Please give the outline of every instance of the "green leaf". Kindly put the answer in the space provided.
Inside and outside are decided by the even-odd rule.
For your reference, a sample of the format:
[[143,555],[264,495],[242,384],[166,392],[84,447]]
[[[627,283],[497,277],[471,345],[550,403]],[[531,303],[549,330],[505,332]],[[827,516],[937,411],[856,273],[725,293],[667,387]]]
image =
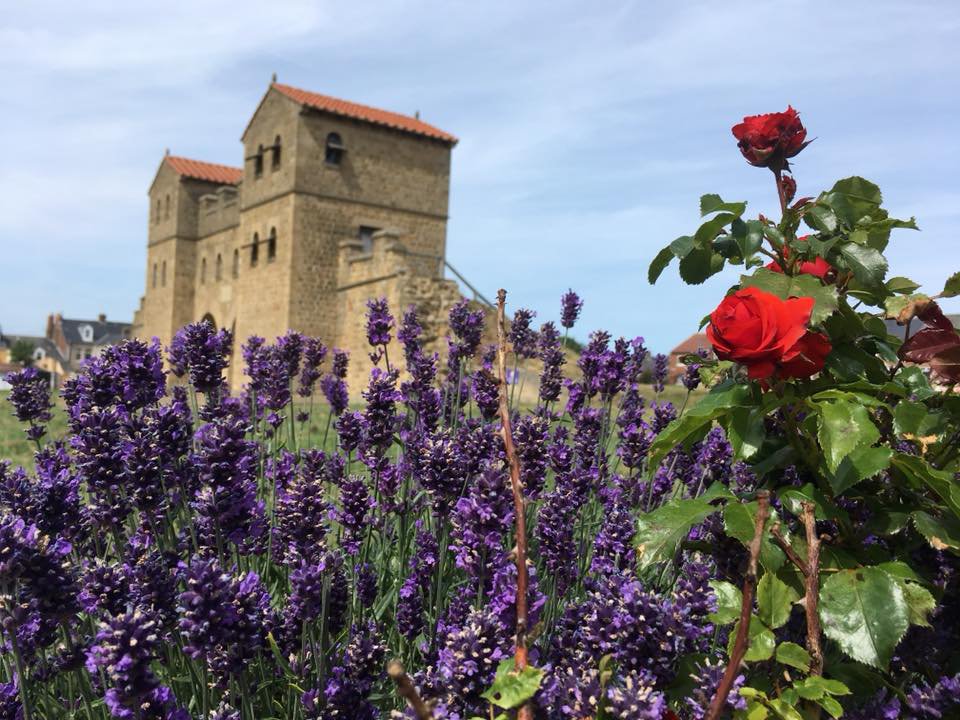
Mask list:
[[725,625],[733,622],[739,618],[742,604],[742,591],[730,582],[716,580],[712,580],[708,583],[714,591],[717,602],[717,610],[709,615],[710,621],[720,625]]
[[[762,623],[756,616],[752,616],[749,625],[747,650],[744,656],[744,660],[750,662],[763,661],[772,657],[776,643],[773,632]],[[732,654],[733,647],[739,627],[739,620],[731,630],[727,649],[728,655]]]
[[726,226],[732,223],[738,216],[731,213],[720,213],[702,224],[695,233],[694,239],[697,246],[703,248],[708,246]]
[[701,216],[705,216],[714,212],[722,211],[732,213],[738,216],[742,215],[746,208],[747,202],[724,202],[718,194],[706,194],[700,197],[700,208]]
[[818,437],[824,452],[826,463],[831,472],[835,473],[844,458],[858,448],[872,445],[881,435],[863,406],[840,400],[833,402],[819,403],[819,426]]
[[811,316],[811,323],[815,325],[821,323],[838,308],[838,298],[836,288],[832,285],[826,286],[818,279],[811,275],[802,275],[790,276],[760,267],[751,275],[743,275],[740,279],[741,287],[757,287],[784,299],[792,297],[813,297],[815,304]]
[[820,594],[820,611],[824,633],[838,644],[845,653],[855,660],[880,669],[886,668],[893,652],[909,626],[909,612],[906,599],[900,583],[886,572],[877,568],[865,567],[836,572],[824,582]]
[[726,427],[726,435],[734,451],[735,458],[739,460],[746,460],[754,456],[763,444],[766,435],[765,414],[760,408],[735,408],[730,415],[730,421]]
[[681,259],[690,253],[695,247],[695,243],[693,237],[689,236],[681,236],[672,241],[669,246],[670,250],[677,258]]
[[887,280],[885,284],[888,291],[898,294],[911,294],[921,286],[907,277],[897,276]]
[[514,658],[508,658],[500,662],[494,681],[491,687],[481,695],[493,704],[503,709],[510,709],[518,707],[528,701],[536,694],[544,675],[543,670],[530,666],[525,667],[522,671],[515,671]]
[[811,657],[807,650],[801,646],[795,643],[787,641],[777,646],[775,656],[777,661],[782,664],[790,666],[800,670],[806,673],[809,669],[811,661]]
[[837,229],[838,223],[837,217],[835,213],[828,205],[817,203],[807,208],[803,218],[810,227],[819,232],[832,233]]
[[[723,515],[725,532],[748,547],[754,537],[757,502],[747,504],[737,503],[730,503],[725,507]],[[768,572],[776,572],[784,563],[786,559],[781,549],[770,540],[769,527],[778,520],[776,513],[771,512],[762,535],[760,557],[760,562]]]
[[750,220],[745,222],[737,218],[731,225],[731,233],[736,243],[742,258],[747,259],[756,253],[762,245],[763,237],[763,224],[756,220]]
[[757,586],[758,617],[771,629],[779,628],[788,621],[793,605],[799,598],[799,594],[793,588],[782,581],[773,573],[768,571],[763,576]]
[[896,452],[892,460],[892,465],[914,481],[924,484],[938,495],[957,518],[960,518],[960,488],[951,473],[933,468],[921,457]]
[[675,256],[670,246],[667,246],[660,251],[651,263],[648,270],[648,281],[651,285],[655,284],[659,277]]
[[[769,717],[769,712],[765,706],[758,702],[750,702],[744,715],[743,716],[743,720],[767,720]],[[744,695],[743,690],[748,690],[751,688],[740,688],[740,694]]]
[[703,283],[708,278],[722,270],[725,262],[723,257],[709,248],[696,248],[681,259],[679,269],[681,278],[688,284],[695,285]]
[[893,453],[889,447],[882,446],[878,447],[862,447],[855,450],[843,459],[831,479],[830,483],[835,495],[839,495],[851,487],[862,481],[874,476],[889,467]]
[[886,259],[879,251],[873,248],[852,243],[846,243],[839,246],[839,251],[847,266],[858,281],[868,288],[875,288],[882,285],[888,267]]
[[855,176],[838,181],[828,193],[822,194],[818,201],[829,205],[836,213],[839,219],[848,227],[852,228],[861,220],[867,217],[876,217],[882,200],[882,196],[877,186],[861,177]]
[[814,688],[821,696],[826,695],[843,696],[852,694],[850,689],[841,681],[820,676],[812,676],[805,679],[801,684],[808,688]]
[[817,701],[820,706],[833,718],[840,718],[843,714],[843,707],[835,698],[827,696]]
[[903,588],[908,607],[910,624],[926,627],[930,627],[928,616],[936,606],[936,600],[930,592],[917,583],[903,581],[900,586]]
[[948,298],[960,295],[960,272],[957,272],[949,277],[946,282],[943,290],[940,295],[941,297]]
[[701,498],[694,499],[675,499],[649,513],[640,515],[638,519],[638,528],[636,536],[638,560],[641,569],[659,561],[672,559],[680,542],[686,537],[692,527],[701,522],[718,509]]
[[781,698],[769,700],[769,706],[775,713],[780,720],[803,720],[803,716],[793,707]]
[[960,521],[948,514],[940,518],[935,518],[923,511],[915,511],[911,515],[915,527],[920,534],[924,536],[933,548],[939,550],[960,550]]
[[894,429],[897,434],[904,435],[908,434],[918,436],[928,434],[921,431],[931,411],[925,405],[907,400],[901,400],[895,406],[893,411]]
[[648,466],[651,472],[655,472],[661,462],[668,452],[733,408],[748,406],[753,396],[751,385],[729,381],[716,386],[693,407],[688,409],[683,416],[672,422],[659,434],[651,447],[648,457]]

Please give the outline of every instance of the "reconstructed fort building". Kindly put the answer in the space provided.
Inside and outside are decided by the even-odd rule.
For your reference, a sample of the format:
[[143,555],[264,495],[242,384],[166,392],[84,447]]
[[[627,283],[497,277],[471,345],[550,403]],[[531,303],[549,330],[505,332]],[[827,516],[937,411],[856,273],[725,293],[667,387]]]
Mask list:
[[151,186],[145,292],[134,318],[133,334],[141,338],[157,337],[166,344],[179,327],[204,318],[233,331],[236,342],[229,377],[235,387],[243,382],[240,344],[254,333],[270,340],[291,328],[320,338],[329,345],[351,350],[353,377],[364,377],[369,366],[364,329],[365,301],[385,295],[396,312],[412,303],[419,306],[428,334],[440,335],[448,308],[460,298],[457,283],[444,277],[451,154],[457,138],[414,117],[397,114],[291,87],[272,81],[242,134],[243,166],[231,167],[165,154]]

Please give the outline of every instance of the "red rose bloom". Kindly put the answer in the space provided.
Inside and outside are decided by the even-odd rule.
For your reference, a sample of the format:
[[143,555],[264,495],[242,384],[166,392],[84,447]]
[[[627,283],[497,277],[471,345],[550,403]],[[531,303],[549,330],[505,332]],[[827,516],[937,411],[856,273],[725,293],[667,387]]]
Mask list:
[[732,128],[732,132],[745,159],[754,166],[767,167],[775,171],[783,170],[788,167],[788,159],[798,154],[805,146],[806,129],[802,125],[798,113],[789,105],[785,112],[746,117],[743,121]]
[[727,296],[711,314],[707,335],[718,357],[740,363],[747,368],[749,377],[753,379],[766,380],[779,373],[783,377],[808,377],[822,369],[826,356],[830,350],[829,340],[822,334],[808,331],[807,327],[815,300],[808,297],[792,298],[785,300],[755,287],[747,287]]
[[[822,280],[834,269],[824,258],[818,257],[811,261],[802,262],[797,270],[799,274],[807,274],[812,275]],[[765,266],[768,269],[778,273],[783,273],[784,271],[780,264],[776,261],[772,261]],[[783,247],[783,254],[785,258],[789,258],[789,248]],[[805,241],[808,236],[802,236],[796,239],[799,243]]]

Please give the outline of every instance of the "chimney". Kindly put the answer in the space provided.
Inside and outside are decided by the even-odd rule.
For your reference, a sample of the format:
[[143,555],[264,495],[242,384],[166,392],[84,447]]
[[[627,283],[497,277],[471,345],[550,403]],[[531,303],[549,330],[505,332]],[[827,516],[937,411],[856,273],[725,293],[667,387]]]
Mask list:
[[105,323],[107,318],[106,314],[101,312],[98,316],[98,322],[101,323]]

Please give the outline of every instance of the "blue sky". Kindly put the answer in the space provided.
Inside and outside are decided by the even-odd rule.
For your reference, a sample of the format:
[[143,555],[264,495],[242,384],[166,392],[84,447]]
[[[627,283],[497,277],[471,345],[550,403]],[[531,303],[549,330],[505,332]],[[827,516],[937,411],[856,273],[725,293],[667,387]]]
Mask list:
[[797,107],[815,142],[795,160],[800,195],[814,195],[840,177],[858,173],[880,184],[892,214],[916,218],[923,232],[898,231],[889,254],[893,273],[913,277],[933,293],[960,264],[960,163],[958,69],[960,65],[960,3],[942,2],[601,2],[334,2],[295,0],[260,3],[219,0],[121,3],[91,0],[81,3],[17,2],[0,23],[0,122],[4,144],[0,175],[0,264],[3,293],[0,322],[6,332],[42,333],[47,312],[129,319],[143,291],[148,186],[164,151],[238,166],[242,153],[238,137],[275,71],[282,82],[422,117],[462,138],[454,152],[448,246],[449,260],[488,295],[506,286],[512,304],[536,308],[540,320],[556,319],[561,292],[572,286],[586,299],[578,336],[600,326],[618,334],[645,336],[651,348],[664,351],[693,331],[737,276],[728,271],[700,287],[687,288],[670,268],[655,288],[646,283],[646,265],[661,246],[696,227],[698,196],[708,191],[750,201],[748,212],[775,212],[771,174],[745,164],[729,131],[743,115]]

